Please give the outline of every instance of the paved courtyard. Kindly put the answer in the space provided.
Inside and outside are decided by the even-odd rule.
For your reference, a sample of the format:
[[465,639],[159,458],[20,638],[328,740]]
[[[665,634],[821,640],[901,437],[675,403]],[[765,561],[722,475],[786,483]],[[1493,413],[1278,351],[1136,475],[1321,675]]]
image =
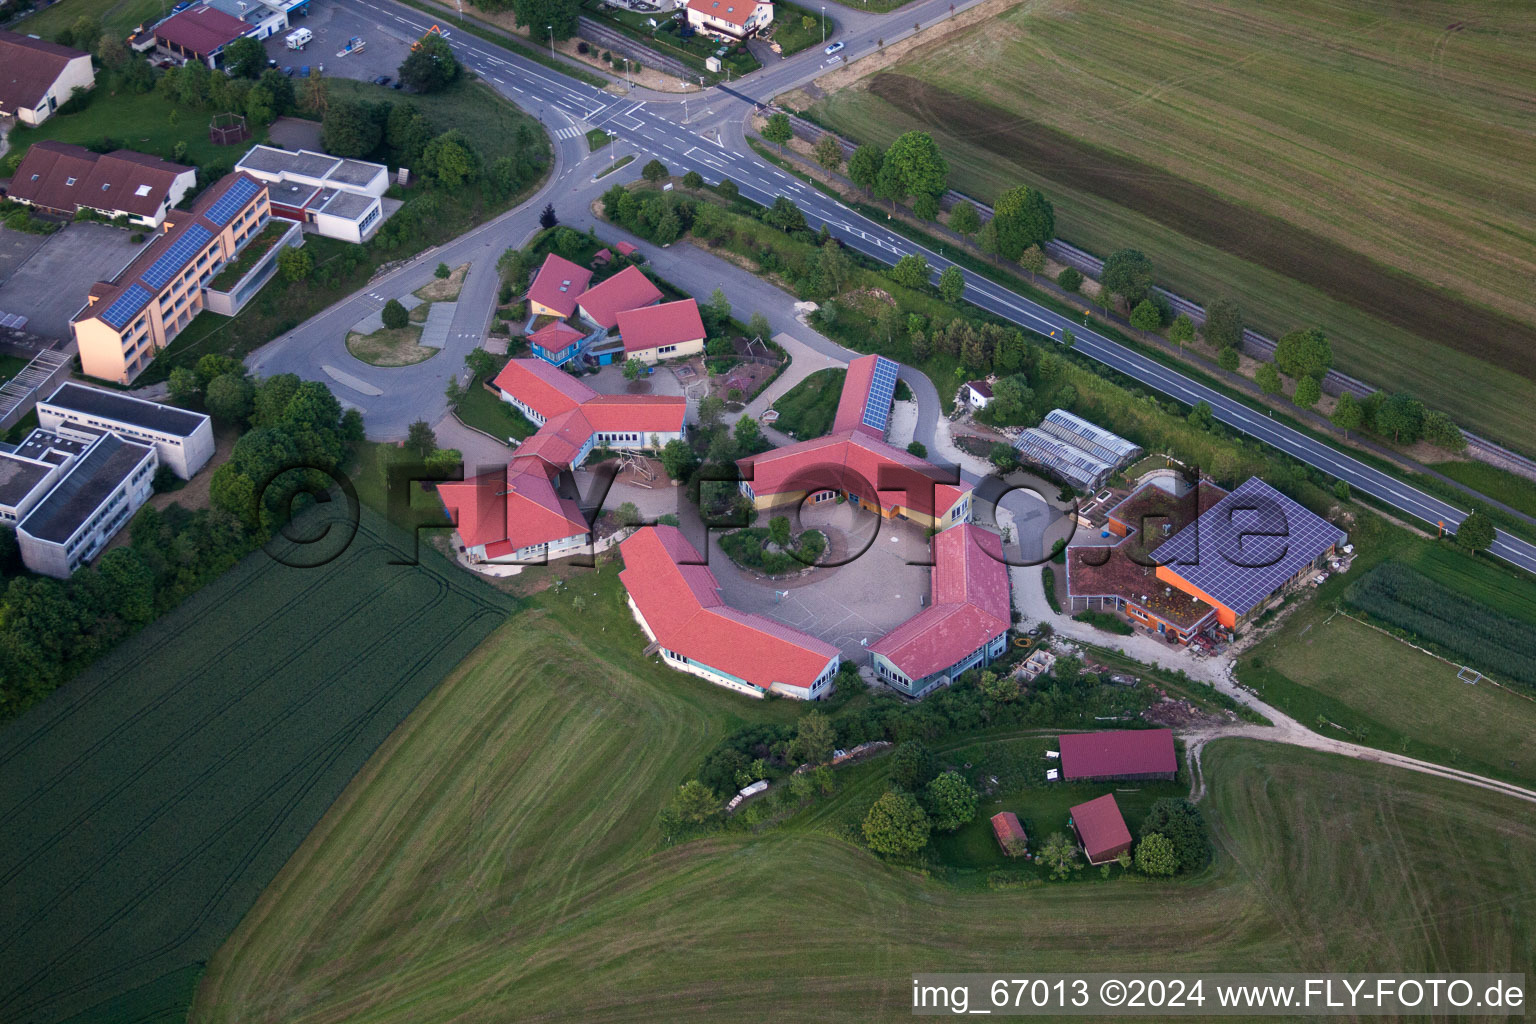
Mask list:
[[29,316],[28,330],[34,334],[68,340],[71,336],[69,319],[83,305],[91,284],[114,277],[147,243],[132,243],[130,231],[90,222],[74,222],[31,248],[33,236],[17,237],[17,233],[0,227],[0,252],[11,258],[0,257],[0,274],[9,273],[0,287],[0,310]]
[[[366,81],[380,74],[395,77],[416,35],[386,13],[375,20],[366,19],[358,12],[331,5],[312,6],[313,14],[291,18],[290,32],[303,27],[314,33],[314,38],[302,52],[287,49],[285,39],[288,32],[276,33],[265,41],[266,53],[282,67],[295,68],[294,81],[299,84],[298,69],[304,65],[323,66],[325,77],[346,77]],[[353,36],[360,36],[366,43],[364,50],[339,58],[337,54]],[[380,100],[393,94],[387,89],[381,89]]]

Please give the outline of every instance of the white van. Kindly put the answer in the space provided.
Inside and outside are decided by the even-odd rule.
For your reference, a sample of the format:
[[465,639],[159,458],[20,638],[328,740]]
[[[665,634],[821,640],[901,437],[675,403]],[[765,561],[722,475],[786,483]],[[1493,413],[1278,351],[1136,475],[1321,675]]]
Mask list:
[[285,36],[287,48],[291,50],[302,50],[313,38],[313,32],[306,28],[300,28]]

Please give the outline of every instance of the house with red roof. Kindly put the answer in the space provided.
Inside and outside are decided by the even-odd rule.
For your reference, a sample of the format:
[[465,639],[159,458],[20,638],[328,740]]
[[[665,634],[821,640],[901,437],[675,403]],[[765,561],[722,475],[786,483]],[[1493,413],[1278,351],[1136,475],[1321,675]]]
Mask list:
[[1177,770],[1177,760],[1172,732],[1168,729],[1116,730],[1059,735],[1062,776],[1067,781],[1115,781],[1174,780]]
[[0,118],[14,118],[21,124],[37,126],[53,115],[61,105],[70,100],[76,88],[89,90],[95,85],[91,54],[56,43],[0,29]]
[[646,652],[659,654],[668,666],[742,693],[761,698],[770,692],[801,699],[818,699],[830,695],[841,657],[834,646],[763,616],[740,612],[726,605],[719,594],[719,583],[698,552],[675,526],[645,526],[619,544],[625,568],[619,575],[628,592],[628,602],[635,619],[651,643]]
[[747,39],[766,28],[773,20],[773,4],[767,0],[689,0],[686,10],[688,23],[697,31],[729,42]]
[[888,426],[899,368],[897,364],[885,357],[871,354],[854,359],[848,365],[832,429],[834,434],[858,430],[883,440]]
[[241,19],[209,4],[200,4],[181,11],[155,25],[153,31],[156,42],[165,49],[188,60],[198,60],[212,69],[217,69],[222,62],[224,49],[231,43],[247,34],[254,36],[261,30]]
[[1005,652],[1011,620],[1011,587],[999,536],[967,522],[932,537],[931,600],[929,606],[869,646],[871,664],[880,679],[907,696],[920,697],[938,686],[946,685],[964,671],[990,663]]
[[100,155],[80,146],[44,139],[29,147],[10,185],[8,199],[72,217],[83,208],[109,218],[126,217],[132,224],[158,229],[170,211],[196,183],[196,169],[123,149]]
[[439,483],[436,487],[465,552],[471,560],[498,563],[538,562],[573,554],[591,543],[590,527],[573,498],[559,491],[556,472],[538,458],[515,457],[505,469],[466,480]]
[[586,291],[592,276],[592,271],[554,253],[550,253],[535,275],[527,293],[531,313],[536,316],[568,317],[576,313],[578,297]]
[[1078,836],[1090,864],[1097,865],[1113,861],[1122,853],[1128,852],[1132,846],[1132,838],[1113,794],[1107,794],[1069,809],[1069,823]]
[[636,310],[659,302],[664,297],[659,289],[635,266],[628,266],[613,276],[579,294],[577,301],[577,309],[581,317],[596,327],[611,330],[618,326],[618,317],[621,312]]
[[1027,835],[1016,814],[1012,812],[1004,811],[993,816],[990,820],[994,830],[994,834],[1004,854],[1013,857],[1021,856],[1027,853]]
[[662,359],[679,358],[702,353],[706,334],[696,300],[689,299],[621,311],[617,315],[617,327],[626,356],[652,365]]
[[596,397],[598,393],[576,377],[541,360],[515,358],[508,361],[492,382],[504,400],[518,409],[535,425],[542,426],[550,419],[567,412]]

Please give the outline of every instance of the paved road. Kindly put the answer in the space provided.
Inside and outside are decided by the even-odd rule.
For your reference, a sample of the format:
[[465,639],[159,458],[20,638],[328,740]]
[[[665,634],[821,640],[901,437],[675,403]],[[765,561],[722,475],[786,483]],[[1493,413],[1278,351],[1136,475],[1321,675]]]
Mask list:
[[[599,184],[580,170],[583,131],[597,126],[619,134],[620,145],[660,159],[675,173],[696,170],[712,183],[729,176],[749,198],[768,204],[781,194],[793,198],[813,227],[824,225],[846,245],[888,264],[913,251],[924,255],[937,276],[951,261],[909,241],[757,157],[745,144],[744,115],[777,92],[822,73],[824,58],[819,49],[785,61],[732,86],[713,88],[682,103],[674,97],[618,96],[583,84],[467,33],[452,32],[450,41],[463,62],[514,102],[540,117],[556,137],[562,160],[550,187],[527,207],[465,237],[489,234],[501,240],[548,195],[558,195],[557,208],[585,207],[594,192],[616,180],[630,180],[640,160]],[[1185,403],[1209,402],[1218,420],[1343,480],[1357,489],[1433,527],[1455,528],[1465,512],[1242,404],[999,285],[973,277],[965,295],[975,305],[1045,336],[1058,336],[1070,325],[1077,338],[1077,350]],[[333,0],[340,5],[354,5],[424,33],[432,19],[386,0]],[[1536,545],[1500,532],[1491,551],[1513,564],[1536,573]],[[883,32],[880,22],[860,22],[845,33],[846,55],[857,56],[874,47],[874,34]],[[948,3],[930,0],[902,13],[902,20],[929,22],[948,13]],[[425,259],[402,273],[426,269]],[[891,32],[887,44],[904,33]]]

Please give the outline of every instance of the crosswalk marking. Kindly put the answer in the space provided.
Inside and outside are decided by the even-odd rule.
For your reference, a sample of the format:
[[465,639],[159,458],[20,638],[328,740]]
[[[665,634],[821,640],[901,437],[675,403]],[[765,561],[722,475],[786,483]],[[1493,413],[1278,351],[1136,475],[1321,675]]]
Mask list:
[[557,140],[571,139],[583,134],[581,128],[574,126],[558,130],[555,134]]

